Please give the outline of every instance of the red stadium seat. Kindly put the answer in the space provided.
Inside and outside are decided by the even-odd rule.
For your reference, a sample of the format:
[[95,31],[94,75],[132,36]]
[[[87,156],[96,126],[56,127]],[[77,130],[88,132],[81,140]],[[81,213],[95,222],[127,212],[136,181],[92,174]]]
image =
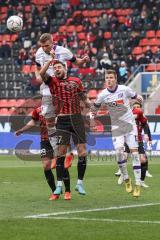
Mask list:
[[8,99],[8,107],[16,107],[17,105],[17,100],[15,99]]
[[156,64],[156,70],[159,71],[160,71],[160,63]]
[[135,47],[132,52],[133,53],[131,54],[138,55],[142,54],[143,50],[142,47]]
[[147,65],[149,66],[146,67],[146,71],[152,72],[156,71],[156,64],[151,64],[153,63]]
[[35,72],[36,68],[36,66],[35,65],[31,65],[30,72]]
[[77,25],[79,26],[75,26],[75,31],[78,32],[82,32],[83,30],[83,25]]
[[146,37],[147,38],[155,38],[156,35],[154,30],[149,30],[148,32],[147,30]]
[[10,41],[13,42],[18,38],[18,35],[16,34],[12,34],[10,38]]
[[160,38],[160,30],[157,30],[156,33],[156,37],[159,38]]
[[8,11],[8,7],[4,6],[2,7],[0,7],[0,12],[1,14],[9,12]]
[[152,46],[160,46],[160,39],[154,38],[153,38],[149,40],[149,45]]
[[23,107],[25,105],[25,101],[27,100],[23,99],[17,99],[17,104],[16,102],[18,108],[19,107]]
[[75,26],[73,25],[69,25],[71,26],[67,26],[66,29],[67,32],[71,32],[71,33],[75,31]]
[[104,38],[107,39],[111,39],[112,35],[111,36],[111,32],[104,32]]
[[24,7],[26,13],[27,12],[31,12],[31,7],[32,6],[28,5]]
[[4,107],[8,107],[8,100],[4,99],[1,99],[0,102],[0,108]]
[[63,25],[59,27],[59,32],[60,32],[64,33],[62,32],[66,31],[66,27],[67,26]]
[[158,50],[158,46],[153,46],[152,45],[151,50],[153,54],[157,53]]
[[82,11],[82,15],[85,17],[90,17],[90,13],[89,12],[91,11],[87,10],[83,10],[85,11]]
[[30,73],[31,68],[30,65],[23,65],[22,70],[22,72],[26,74]]
[[126,19],[126,17],[122,16],[118,17],[119,24],[120,23],[125,23]]
[[92,24],[95,23],[97,23],[98,19],[97,17],[94,17],[89,19]]
[[85,40],[86,38],[86,34],[83,32],[79,33],[77,35],[80,40]]
[[144,38],[140,40],[139,46],[148,46],[149,44],[149,40],[146,38]]
[[2,37],[2,41],[10,42],[10,38],[11,39],[9,34],[4,34]]
[[9,115],[9,112],[7,108],[0,108],[0,115],[7,115],[5,116]]

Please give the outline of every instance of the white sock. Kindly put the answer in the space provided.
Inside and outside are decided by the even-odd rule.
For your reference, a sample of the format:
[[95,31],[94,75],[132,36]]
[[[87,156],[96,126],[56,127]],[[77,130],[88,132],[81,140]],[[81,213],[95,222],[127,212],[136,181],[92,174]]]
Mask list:
[[78,179],[77,182],[77,184],[82,184],[83,182],[83,180]]
[[57,181],[57,186],[63,187],[62,186],[62,181]]
[[135,184],[137,185],[140,185],[141,183],[141,165],[138,152],[133,152],[132,155],[132,163],[135,180]]

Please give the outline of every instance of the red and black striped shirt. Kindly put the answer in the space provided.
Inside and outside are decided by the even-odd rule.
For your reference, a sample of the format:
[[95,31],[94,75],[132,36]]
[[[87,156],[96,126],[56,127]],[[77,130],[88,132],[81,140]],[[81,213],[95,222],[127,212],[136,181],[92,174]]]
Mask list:
[[39,121],[40,123],[40,129],[41,141],[48,141],[49,137],[48,139],[48,133],[46,125],[46,121],[44,117],[42,115],[41,111],[41,107],[37,107],[39,108],[35,108],[32,113],[32,119],[36,121]]
[[148,123],[147,122],[147,119],[144,115],[142,109],[138,108],[133,108],[133,109],[132,111],[135,117],[137,127],[138,133],[138,142],[142,142],[143,140],[142,135],[142,131],[144,124]]
[[77,114],[81,113],[81,109],[80,104],[81,96],[84,91],[84,88],[82,84],[80,79],[75,77],[68,77],[65,79],[59,79],[55,77],[49,77],[49,80],[45,83],[49,86],[51,94],[52,94],[53,98],[53,103],[56,108],[56,113],[59,114]]

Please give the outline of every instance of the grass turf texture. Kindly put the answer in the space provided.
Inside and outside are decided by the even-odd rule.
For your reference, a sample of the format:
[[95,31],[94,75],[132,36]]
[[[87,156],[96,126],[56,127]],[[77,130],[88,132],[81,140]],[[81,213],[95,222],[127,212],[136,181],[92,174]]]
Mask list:
[[[142,189],[142,196],[138,199],[134,199],[131,194],[126,193],[123,185],[118,187],[117,182],[118,178],[113,175],[117,168],[115,161],[96,161],[96,159],[89,162],[84,185],[87,195],[83,196],[78,195],[74,190],[77,173],[75,164],[70,170],[72,191],[72,201],[65,201],[62,195],[59,200],[50,202],[48,199],[50,192],[43,175],[42,167],[40,162],[24,162],[12,156],[1,156],[0,159],[0,224],[0,233],[1,239],[14,239],[18,240],[35,239],[74,239],[78,240],[85,239],[89,240],[104,239],[115,240],[128,239],[140,240],[153,238],[158,240],[160,235],[160,222],[155,223],[155,221],[160,221],[160,205],[146,206],[134,208],[103,210],[99,211],[75,213],[53,216],[43,219],[25,219],[24,216],[48,213],[65,212],[70,211],[107,208],[116,206],[131,205],[140,205],[150,203],[160,203],[160,197],[159,184],[160,180],[159,173],[159,159],[152,159],[149,166],[150,171],[153,175],[153,178],[147,178],[146,183],[151,187],[147,189]],[[131,221],[151,221],[149,222],[128,222]],[[131,173],[131,165],[129,164],[129,168]]]

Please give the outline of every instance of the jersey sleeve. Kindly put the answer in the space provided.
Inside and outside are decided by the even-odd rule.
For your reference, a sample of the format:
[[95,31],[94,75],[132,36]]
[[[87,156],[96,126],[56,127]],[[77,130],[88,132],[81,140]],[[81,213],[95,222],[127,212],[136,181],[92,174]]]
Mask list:
[[101,92],[97,97],[97,98],[94,104],[94,107],[98,108],[99,107],[100,107],[103,102],[103,95]]
[[137,97],[137,93],[129,87],[127,85],[126,90],[126,94],[127,98],[135,99]]
[[41,57],[38,51],[37,51],[35,55],[35,63],[37,67],[41,67],[41,62],[40,64],[41,60],[40,62]]
[[39,121],[39,115],[37,111],[36,110],[35,108],[32,113],[32,119],[36,121]]
[[68,60],[73,62],[74,56],[73,54],[69,49],[62,47],[63,48],[64,60],[67,61]]

